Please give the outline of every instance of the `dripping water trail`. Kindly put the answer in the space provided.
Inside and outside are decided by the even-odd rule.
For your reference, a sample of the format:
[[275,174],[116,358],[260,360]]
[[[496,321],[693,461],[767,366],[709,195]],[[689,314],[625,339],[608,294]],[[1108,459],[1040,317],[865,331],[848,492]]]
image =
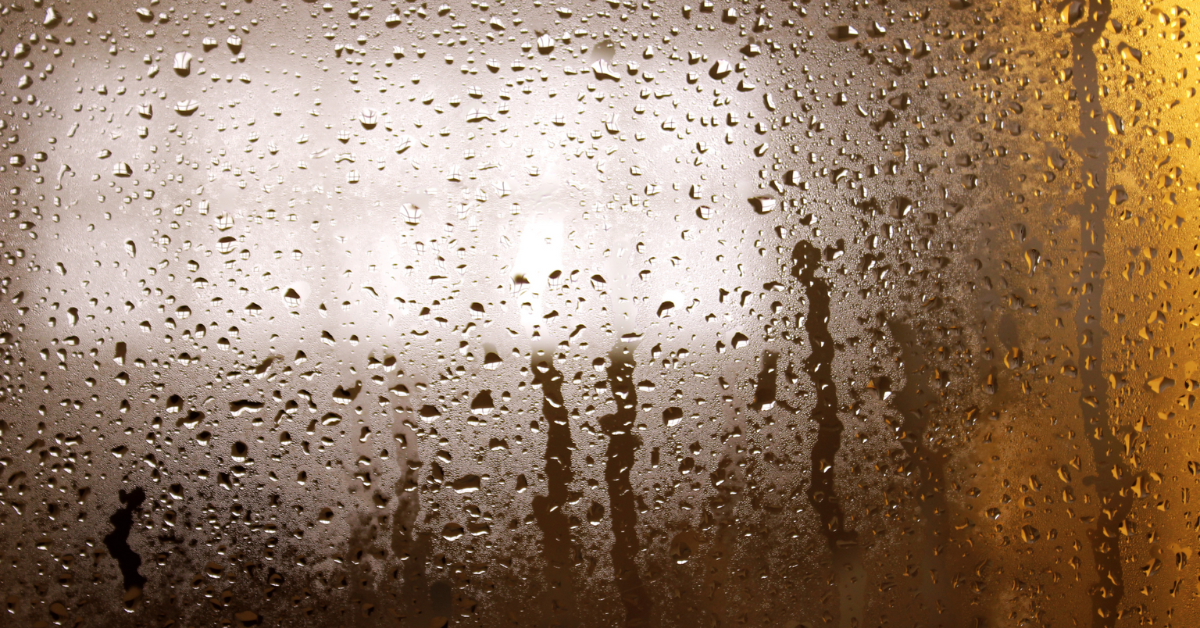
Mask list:
[[555,369],[550,357],[536,357],[532,359],[534,385],[541,387],[543,394],[542,412],[547,426],[547,442],[544,457],[548,488],[547,494],[533,497],[534,518],[542,531],[542,549],[546,564],[546,580],[551,590],[553,615],[562,615],[569,626],[576,624],[576,593],[572,569],[578,549],[572,535],[569,517],[564,510],[569,500],[570,485],[574,478],[572,467],[572,452],[574,448],[568,412],[563,402],[561,373]]
[[920,518],[925,524],[924,530],[926,547],[921,548],[923,570],[937,578],[922,578],[922,590],[930,606],[925,625],[938,625],[940,612],[949,612],[949,617],[939,621],[944,625],[963,625],[960,604],[952,597],[945,551],[950,538],[951,526],[947,511],[945,469],[947,457],[944,452],[933,448],[925,441],[929,427],[929,418],[926,409],[937,399],[930,388],[937,382],[926,375],[929,368],[923,354],[924,343],[920,342],[911,328],[899,320],[889,320],[887,324],[901,349],[905,375],[905,385],[896,395],[895,406],[903,418],[902,428],[905,434],[901,444],[912,462],[919,480]]
[[816,276],[821,266],[821,252],[809,242],[801,241],[793,250],[794,276],[804,285],[808,308],[804,324],[813,351],[805,361],[805,367],[816,390],[816,402],[810,417],[818,425],[818,435],[811,453],[811,474],[808,498],[820,521],[821,532],[826,539],[833,557],[835,577],[840,599],[840,627],[845,628],[861,623],[865,602],[865,576],[857,534],[846,525],[844,512],[835,490],[835,465],[844,427],[838,416],[838,396],[832,370],[835,354],[833,338],[829,329],[831,290],[827,281]]
[[1072,31],[1074,54],[1073,81],[1080,105],[1080,135],[1073,141],[1073,148],[1081,156],[1082,170],[1092,178],[1083,195],[1082,203],[1073,208],[1080,214],[1081,274],[1082,286],[1075,318],[1079,344],[1081,392],[1080,401],[1081,413],[1093,454],[1096,474],[1092,479],[1100,501],[1096,525],[1088,534],[1097,571],[1098,583],[1092,591],[1092,623],[1097,628],[1115,626],[1124,593],[1122,558],[1118,541],[1120,528],[1132,505],[1125,481],[1114,476],[1126,477],[1130,470],[1121,458],[1115,423],[1109,416],[1103,368],[1103,329],[1101,320],[1104,285],[1107,200],[1108,131],[1100,100],[1098,61],[1095,49],[1111,11],[1111,0],[1084,4],[1087,14]]
[[616,411],[601,418],[600,425],[609,442],[606,454],[605,477],[607,485],[614,539],[611,556],[616,577],[616,586],[626,613],[625,627],[648,626],[650,605],[638,571],[639,542],[637,532],[637,509],[630,476],[639,442],[633,432],[637,411],[637,398],[633,378],[635,365],[632,355],[633,347],[623,347],[626,343],[620,340],[609,354],[610,364],[607,369],[608,382],[614,396]]
[[113,558],[117,560],[126,591],[136,589],[140,591],[146,583],[146,578],[140,574],[139,569],[142,563],[141,557],[133,550],[128,541],[134,524],[134,515],[145,500],[146,495],[142,488],[136,488],[130,492],[119,491],[119,499],[124,505],[109,518],[114,527],[113,531],[104,537],[104,542]]
[[417,615],[431,611],[429,584],[425,572],[432,540],[429,533],[415,530],[418,515],[421,509],[417,471],[423,466],[420,460],[415,432],[405,425],[400,430],[405,455],[398,456],[398,461],[403,467],[394,489],[397,505],[393,514],[391,548],[395,557],[401,564],[396,575],[402,578],[401,597],[399,607],[405,616]]
[[770,411],[776,403],[777,389],[777,375],[778,353],[768,350],[763,352],[762,361],[762,368],[757,379],[755,394],[755,398],[750,407],[759,413]]

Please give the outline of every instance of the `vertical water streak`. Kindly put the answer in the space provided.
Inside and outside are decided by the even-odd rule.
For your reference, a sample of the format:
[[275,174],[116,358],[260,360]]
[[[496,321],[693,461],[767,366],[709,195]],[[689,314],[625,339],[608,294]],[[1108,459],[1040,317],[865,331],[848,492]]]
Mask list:
[[637,397],[633,377],[635,365],[632,353],[633,348],[622,340],[609,352],[610,365],[606,368],[608,380],[617,410],[600,418],[601,429],[609,441],[606,453],[605,476],[607,485],[614,539],[611,554],[617,588],[626,613],[625,626],[649,626],[650,603],[642,584],[639,572],[639,542],[637,532],[637,505],[630,478],[630,474],[638,447],[638,437],[633,433],[637,412]]
[[835,357],[835,348],[829,325],[831,310],[831,290],[828,282],[816,275],[821,266],[821,252],[808,241],[800,241],[793,250],[794,275],[803,285],[808,306],[804,324],[812,351],[803,364],[814,386],[816,401],[810,416],[819,429],[811,454],[811,470],[808,500],[818,515],[821,530],[832,553],[841,609],[840,626],[848,628],[861,622],[865,603],[865,576],[856,532],[847,525],[843,508],[836,492],[835,466],[844,427],[838,416],[838,393],[832,370]]
[[393,554],[402,564],[398,568],[402,582],[400,608],[405,616],[419,615],[429,610],[429,584],[425,571],[432,541],[431,534],[416,532],[416,522],[421,509],[417,472],[422,466],[417,448],[415,432],[406,426],[401,431],[405,441],[405,455],[398,456],[398,462],[402,465],[401,474],[395,485],[397,507],[393,513],[391,547]]
[[756,381],[755,398],[750,407],[759,412],[766,412],[771,410],[776,403],[778,374],[777,369],[779,354],[772,351],[764,351],[762,358],[762,368]]
[[550,587],[552,614],[568,625],[578,624],[575,586],[573,572],[576,544],[572,537],[570,521],[565,511],[574,474],[572,467],[572,452],[574,448],[568,412],[563,402],[561,373],[555,369],[551,357],[534,357],[531,364],[535,386],[540,386],[543,395],[542,412],[546,425],[547,441],[544,457],[545,470],[547,481],[547,494],[533,497],[534,516],[542,533],[542,551],[546,566],[546,584]]
[[[936,625],[937,616],[944,612],[950,614],[941,622],[947,625],[961,625],[966,614],[953,596],[945,553],[952,528],[947,510],[945,469],[947,458],[946,452],[934,448],[927,442],[930,420],[927,409],[937,399],[931,388],[938,382],[926,375],[930,367],[925,359],[925,345],[921,343],[911,327],[900,320],[892,319],[887,323],[901,351],[906,383],[896,396],[894,406],[901,414],[904,437],[901,443],[916,472],[919,482],[920,503],[918,512],[923,523],[924,540],[927,546],[921,548],[922,567],[931,577],[921,579],[923,592],[931,599],[931,608],[925,619],[928,625]],[[944,611],[936,606],[940,602],[947,604]]]
[[1100,502],[1096,525],[1088,534],[1099,583],[1092,590],[1092,624],[1097,628],[1114,626],[1124,594],[1122,559],[1119,543],[1120,528],[1131,507],[1131,499],[1122,480],[1129,472],[1120,456],[1120,445],[1113,422],[1109,416],[1103,365],[1103,340],[1102,313],[1104,288],[1107,199],[1108,131],[1100,99],[1098,60],[1095,50],[1111,12],[1110,0],[1085,4],[1086,15],[1070,30],[1073,47],[1073,83],[1079,105],[1079,133],[1071,146],[1081,158],[1080,167],[1088,182],[1084,189],[1082,202],[1072,209],[1080,216],[1081,282],[1075,321],[1078,337],[1081,382],[1080,407],[1086,434],[1093,453],[1096,475],[1091,478]]

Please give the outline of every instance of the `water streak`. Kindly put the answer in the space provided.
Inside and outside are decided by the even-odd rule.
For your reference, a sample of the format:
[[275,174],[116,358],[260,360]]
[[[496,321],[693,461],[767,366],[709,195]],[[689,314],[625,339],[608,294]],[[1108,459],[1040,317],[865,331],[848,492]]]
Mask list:
[[835,349],[829,326],[831,311],[831,291],[828,281],[816,275],[821,266],[821,252],[808,241],[801,241],[793,250],[794,275],[804,287],[808,308],[804,323],[812,351],[803,364],[816,390],[816,401],[810,416],[819,429],[811,454],[810,485],[806,496],[819,517],[821,531],[833,555],[835,576],[841,602],[840,625],[846,628],[861,622],[865,603],[865,576],[857,534],[846,522],[842,504],[836,493],[835,468],[844,427],[838,415],[838,395],[833,373]]
[[638,568],[639,560],[639,542],[637,532],[637,507],[630,477],[640,439],[633,433],[637,411],[637,396],[633,378],[635,366],[631,346],[620,340],[609,354],[610,364],[607,368],[607,377],[616,405],[616,411],[600,418],[600,425],[609,442],[607,447],[605,471],[614,540],[611,553],[617,588],[626,613],[625,626],[630,627],[649,625],[650,603],[642,584]]

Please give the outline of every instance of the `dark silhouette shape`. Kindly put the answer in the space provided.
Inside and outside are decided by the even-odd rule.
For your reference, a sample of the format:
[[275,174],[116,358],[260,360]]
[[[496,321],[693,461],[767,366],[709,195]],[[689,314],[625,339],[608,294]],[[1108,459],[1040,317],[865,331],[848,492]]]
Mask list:
[[119,490],[119,499],[124,505],[109,518],[115,529],[104,537],[104,542],[111,556],[116,559],[123,578],[123,583],[126,590],[143,588],[147,579],[139,573],[139,569],[143,559],[132,548],[128,542],[134,522],[134,514],[145,501],[146,496],[143,488],[136,488],[130,492]]

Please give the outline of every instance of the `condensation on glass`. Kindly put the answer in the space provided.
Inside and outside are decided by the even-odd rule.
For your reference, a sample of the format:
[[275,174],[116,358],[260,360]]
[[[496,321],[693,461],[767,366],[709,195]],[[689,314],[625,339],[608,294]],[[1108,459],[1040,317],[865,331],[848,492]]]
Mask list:
[[1072,1],[805,2],[652,1],[70,1],[15,0],[0,8],[0,260],[0,590],[6,626],[838,626],[1189,626],[1200,618],[1196,504],[1198,363],[1197,53],[1192,2]]

